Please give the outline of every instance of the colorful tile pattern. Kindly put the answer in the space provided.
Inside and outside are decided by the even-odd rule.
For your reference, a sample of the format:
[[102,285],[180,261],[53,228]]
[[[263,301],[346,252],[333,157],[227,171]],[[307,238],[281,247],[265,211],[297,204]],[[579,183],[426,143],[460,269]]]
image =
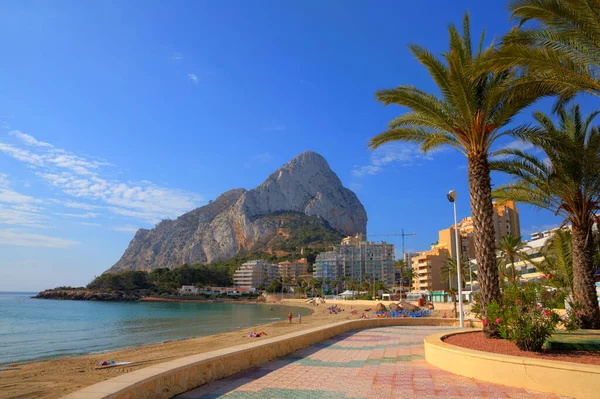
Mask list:
[[487,383],[455,375],[430,366],[424,359],[423,337],[445,329],[434,327],[386,327],[347,333],[299,351],[286,358],[276,360],[264,365],[211,383],[178,396],[179,399],[212,399],[216,398],[237,399],[331,399],[354,398],[358,399],[435,398],[558,398],[554,395]]

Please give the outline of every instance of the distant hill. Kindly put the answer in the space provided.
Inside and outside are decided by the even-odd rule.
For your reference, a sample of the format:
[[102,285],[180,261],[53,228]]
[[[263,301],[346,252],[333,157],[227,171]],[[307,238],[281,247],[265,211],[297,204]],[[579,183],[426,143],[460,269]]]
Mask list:
[[339,242],[344,235],[366,234],[367,215],[356,195],[344,186],[322,156],[313,152],[304,152],[274,172],[259,186],[253,190],[237,189],[227,191],[209,204],[186,213],[174,220],[165,220],[152,229],[139,229],[121,258],[108,272],[117,272],[129,270],[152,270],[163,267],[175,268],[185,264],[208,264],[255,252],[265,252],[283,256],[287,253],[298,254],[302,248],[325,247]]

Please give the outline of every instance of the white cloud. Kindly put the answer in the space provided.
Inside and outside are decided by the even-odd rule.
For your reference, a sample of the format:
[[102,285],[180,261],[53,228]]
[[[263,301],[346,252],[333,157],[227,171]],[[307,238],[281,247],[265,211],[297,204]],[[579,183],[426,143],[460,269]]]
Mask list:
[[47,227],[46,223],[47,217],[41,214],[39,209],[34,207],[29,207],[26,205],[4,205],[0,204],[0,225],[5,225],[42,228]]
[[123,226],[119,226],[111,228],[111,230],[122,232],[133,233],[138,232],[136,231],[140,228],[132,225],[125,225]]
[[187,76],[194,84],[198,84],[200,80],[198,76],[197,75],[193,73],[189,73]]
[[100,215],[98,213],[90,212],[86,212],[88,213],[79,214],[59,213],[55,214],[57,215],[65,217],[77,218],[84,219],[96,218]]
[[175,61],[179,61],[183,60],[184,57],[182,53],[178,52],[174,52],[171,58],[171,59]]
[[401,166],[412,166],[423,160],[432,160],[431,154],[435,152],[423,154],[417,145],[405,143],[396,143],[386,145],[377,149],[371,155],[369,165],[355,166],[351,172],[354,177],[363,177],[367,175],[375,175],[381,172],[387,166],[391,164],[397,164]]
[[17,130],[13,130],[9,134],[14,136],[23,141],[26,145],[30,146],[43,147],[53,147],[51,144],[44,142],[39,141],[32,136],[21,132]]
[[[31,151],[10,144],[0,143],[0,151],[30,166],[36,170],[35,174],[63,192],[79,200],[63,202],[64,206],[77,209],[90,210],[101,208],[109,208],[112,213],[135,218],[152,224],[166,218],[175,217],[198,206],[201,196],[180,190],[161,187],[149,181],[143,181],[135,183],[102,178],[102,167],[111,165],[105,161],[85,158],[54,147],[50,144],[33,146]],[[19,197],[16,193],[0,191],[0,201],[4,198],[5,202],[26,201],[33,202],[32,198],[27,196]],[[27,135],[27,143],[41,143],[32,136]],[[80,200],[99,201],[101,204],[90,204]]]
[[0,173],[0,187],[8,187],[10,184],[10,182],[7,175],[5,174]]
[[64,201],[66,202],[62,202],[62,203],[65,207],[77,209],[90,210],[102,208],[101,206],[93,205],[85,203],[78,202],[72,201]]
[[503,147],[503,149],[515,149],[526,152],[534,148],[534,147],[531,143],[520,141],[522,140],[515,140],[510,142]]
[[101,227],[101,224],[92,222],[80,222],[79,224],[81,225],[95,227]]
[[35,234],[18,233],[12,230],[0,230],[0,244],[19,246],[55,248],[64,248],[76,245],[78,244],[78,242],[71,240],[43,235]]
[[45,216],[42,216],[40,207],[33,205],[43,202],[28,195],[21,194],[15,191],[10,188],[10,182],[6,174],[0,174],[0,225],[14,225],[36,227],[47,227],[44,223]]

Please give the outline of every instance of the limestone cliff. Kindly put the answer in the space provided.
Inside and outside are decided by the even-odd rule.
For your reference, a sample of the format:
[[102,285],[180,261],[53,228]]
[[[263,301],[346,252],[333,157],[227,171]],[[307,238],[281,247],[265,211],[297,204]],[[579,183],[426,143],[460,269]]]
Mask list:
[[367,215],[356,195],[342,185],[339,179],[322,156],[313,152],[304,152],[274,172],[259,186],[251,190],[237,189],[226,192],[209,204],[191,211],[173,220],[163,221],[151,230],[139,229],[122,257],[109,271],[113,272],[127,270],[151,270],[161,267],[177,267],[183,264],[208,263],[228,259],[242,252],[266,249],[278,233],[280,225],[273,215],[291,213],[317,216],[333,229],[346,235],[361,233],[366,234]]

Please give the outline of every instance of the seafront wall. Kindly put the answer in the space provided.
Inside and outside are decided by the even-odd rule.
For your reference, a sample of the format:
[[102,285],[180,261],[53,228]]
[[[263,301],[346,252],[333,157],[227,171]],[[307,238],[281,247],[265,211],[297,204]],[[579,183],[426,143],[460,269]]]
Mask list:
[[169,398],[210,382],[262,364],[348,331],[380,327],[397,326],[458,326],[458,321],[454,319],[422,318],[389,318],[385,319],[367,319],[349,320],[271,338],[251,342],[243,345],[191,356],[152,366],[116,377],[67,395],[63,399],[132,399]]

